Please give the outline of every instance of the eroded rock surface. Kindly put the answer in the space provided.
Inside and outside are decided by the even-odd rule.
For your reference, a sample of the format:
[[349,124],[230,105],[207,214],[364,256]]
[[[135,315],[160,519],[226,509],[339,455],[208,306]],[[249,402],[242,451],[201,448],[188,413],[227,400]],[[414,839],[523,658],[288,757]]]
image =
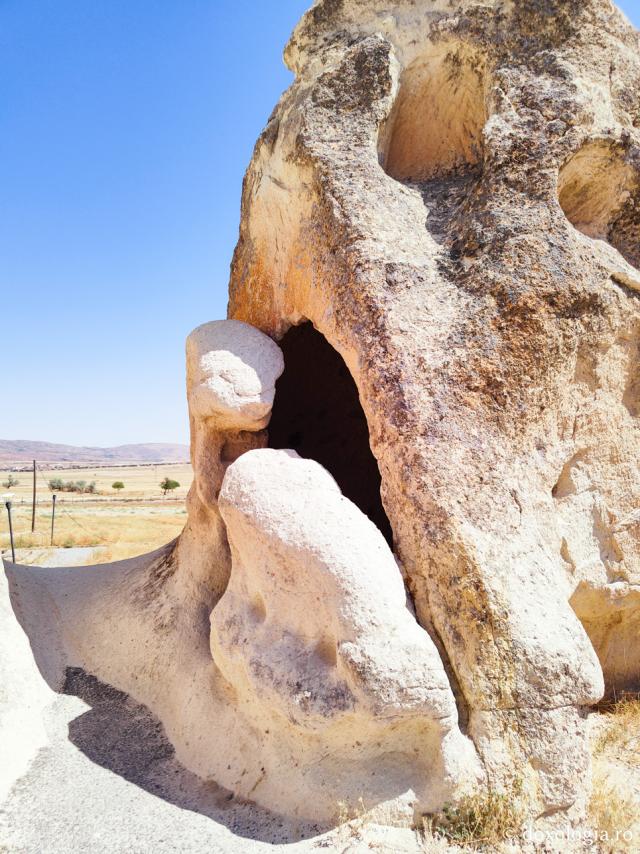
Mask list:
[[194,481],[187,500],[189,516],[187,526],[179,541],[176,558],[178,562],[189,565],[191,575],[197,578],[217,596],[221,595],[227,585],[230,569],[227,539],[218,511],[217,498],[227,466],[244,452],[267,444],[264,429],[268,423],[275,392],[275,382],[284,369],[282,353],[273,341],[249,325],[238,321],[214,321],[201,326],[192,332],[187,341],[187,394],[189,407],[191,440],[191,459],[194,472]]
[[336,482],[321,466],[292,452],[266,449],[245,454],[227,470],[220,498],[220,509],[230,540],[233,567],[228,588],[212,614],[212,651],[214,661],[234,690],[244,730],[268,734],[258,755],[264,777],[261,796],[277,802],[291,802],[290,778],[294,777],[301,812],[310,798],[315,809],[330,814],[336,802],[352,802],[356,791],[368,807],[383,803],[388,819],[403,806],[409,821],[416,810],[432,810],[484,778],[472,743],[460,733],[454,698],[436,647],[409,610],[401,573],[383,536],[355,505],[342,496]]
[[[244,187],[241,233],[233,264],[229,319],[195,330],[186,349],[194,476],[187,526],[179,541],[154,555],[88,571],[10,568],[13,603],[44,675],[59,690],[67,667],[80,668],[146,705],[161,721],[180,761],[195,773],[278,812],[335,822],[342,802],[363,805],[389,823],[441,808],[465,790],[518,784],[533,817],[551,822],[581,821],[590,781],[584,707],[617,690],[640,688],[640,381],[640,299],[638,191],[640,176],[640,65],[638,35],[608,0],[554,0],[542,3],[351,0],[319,0],[303,18],[285,53],[295,78],[257,144]],[[305,372],[287,370],[278,343],[325,375],[295,396]],[[275,437],[285,437],[282,447],[266,447],[272,411]],[[320,333],[333,355],[318,350]]]
[[582,708],[602,697],[604,675],[608,692],[639,687],[640,678],[637,597],[640,586],[640,426],[637,407],[640,304],[638,187],[640,183],[640,70],[638,34],[608,0],[555,0],[551,3],[322,1],[304,16],[284,54],[297,79],[282,98],[257,146],[245,183],[241,235],[233,265],[229,316],[249,322],[279,340],[292,325],[310,321],[342,356],[357,384],[382,478],[382,498],[419,619],[437,645],[493,784],[521,775],[540,814],[579,814],[589,774]]
[[56,691],[65,687],[68,668],[80,668],[144,703],[161,721],[180,761],[200,776],[283,814],[321,822],[335,822],[343,809],[367,809],[381,821],[411,825],[416,816],[452,800],[484,779],[484,770],[471,740],[461,732],[455,698],[436,647],[411,610],[400,569],[380,530],[342,493],[331,475],[316,462],[300,458],[294,451],[261,448],[283,362],[279,346],[259,331],[235,320],[207,324],[191,334],[187,347],[188,392],[193,440],[194,483],[189,500],[189,522],[179,541],[152,555],[95,568],[53,569],[9,568],[14,609],[29,636],[41,672]]

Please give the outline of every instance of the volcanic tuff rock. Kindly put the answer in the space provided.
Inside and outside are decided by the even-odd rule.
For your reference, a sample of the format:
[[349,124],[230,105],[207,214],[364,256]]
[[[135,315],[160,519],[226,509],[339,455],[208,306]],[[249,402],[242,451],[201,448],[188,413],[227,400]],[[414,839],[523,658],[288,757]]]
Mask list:
[[304,15],[285,52],[286,61],[296,76],[259,140],[244,185],[241,235],[233,263],[229,315],[252,324],[286,345],[289,327],[309,321],[342,356],[357,386],[382,478],[382,497],[417,616],[440,650],[462,717],[492,782],[522,774],[540,813],[579,808],[588,774],[581,708],[603,695],[602,670],[609,693],[639,687],[640,460],[640,58],[638,34],[608,0],[552,0],[546,3],[350,0],[323,0]]
[[640,59],[638,35],[607,0],[550,0],[544,3],[350,0],[323,0],[305,14],[284,54],[296,76],[258,142],[244,185],[241,233],[233,264],[228,321],[204,325],[189,338],[187,371],[194,471],[187,528],[177,543],[152,556],[88,571],[50,570],[37,574],[10,566],[15,605],[45,676],[59,688],[67,666],[84,669],[144,703],[161,719],[180,760],[192,770],[279,812],[335,821],[339,801],[363,805],[390,822],[438,809],[467,790],[518,784],[533,815],[553,823],[580,820],[589,784],[584,707],[615,691],[640,687],[640,379]]

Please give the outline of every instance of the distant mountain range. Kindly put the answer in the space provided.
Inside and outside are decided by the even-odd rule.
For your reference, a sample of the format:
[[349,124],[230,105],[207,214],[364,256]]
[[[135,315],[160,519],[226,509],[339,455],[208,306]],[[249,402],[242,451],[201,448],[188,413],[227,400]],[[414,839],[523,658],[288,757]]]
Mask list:
[[21,440],[0,440],[0,463],[14,463],[29,462],[35,459],[40,462],[100,463],[105,464],[189,462],[189,449],[188,445],[155,443],[124,445],[110,448],[78,447],[45,442]]

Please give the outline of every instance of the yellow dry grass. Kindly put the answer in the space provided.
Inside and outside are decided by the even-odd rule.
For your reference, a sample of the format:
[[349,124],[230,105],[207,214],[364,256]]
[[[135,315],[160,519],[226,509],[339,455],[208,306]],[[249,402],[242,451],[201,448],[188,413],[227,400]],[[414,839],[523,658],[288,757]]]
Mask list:
[[640,698],[628,697],[608,707],[602,712],[604,725],[594,747],[594,752],[597,755],[611,748],[626,750],[632,746],[640,754]]
[[[172,540],[181,532],[186,520],[186,511],[183,502],[167,501],[154,503],[134,503],[112,502],[99,504],[90,502],[69,504],[61,503],[56,510],[54,546],[62,548],[99,546],[91,563],[101,563],[128,558],[151,551]],[[50,547],[51,512],[49,508],[39,508],[36,517],[36,533],[31,534],[31,511],[28,505],[19,505],[14,508],[13,516],[16,550],[46,548]],[[5,511],[0,530],[0,548],[9,549],[9,538]],[[32,562],[27,555],[25,562]],[[17,559],[22,560],[19,553]]]
[[[36,532],[31,534],[32,472],[11,473],[0,469],[0,495],[10,491],[12,496],[15,545],[27,563],[37,559],[24,550],[50,548],[52,494],[48,487],[49,478],[60,478],[64,481],[96,481],[97,494],[58,493],[57,501],[54,546],[61,548],[84,547],[98,547],[91,562],[102,563],[146,553],[174,539],[183,528],[186,517],[184,502],[193,478],[190,464],[71,468],[36,472]],[[9,548],[8,522],[5,507],[0,505],[0,549]],[[181,486],[164,499],[159,485],[165,477],[178,481]],[[19,483],[8,488],[3,486],[11,474]],[[118,492],[111,487],[117,480],[126,486]]]
[[590,819],[598,839],[601,854],[615,854],[640,850],[640,761],[640,698],[628,697],[607,707],[593,719],[596,726],[593,744],[593,787],[590,805]]
[[590,803],[590,815],[598,840],[598,851],[602,854],[617,854],[621,852],[634,852],[638,850],[634,843],[638,838],[637,820],[638,816],[638,805],[628,790],[623,785],[612,783],[609,774],[596,767],[593,780],[593,788]]
[[490,848],[494,850],[502,843],[517,839],[523,831],[526,818],[526,812],[522,797],[522,784],[518,780],[508,792],[487,791],[465,796],[456,806],[446,806],[440,814],[425,817],[423,830],[425,843],[434,838],[460,846],[465,850],[475,850],[481,848]]

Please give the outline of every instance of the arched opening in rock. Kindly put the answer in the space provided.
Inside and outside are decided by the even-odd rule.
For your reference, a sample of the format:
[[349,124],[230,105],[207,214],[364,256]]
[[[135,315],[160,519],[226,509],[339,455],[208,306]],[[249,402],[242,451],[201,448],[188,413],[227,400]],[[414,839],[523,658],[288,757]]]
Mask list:
[[640,176],[636,168],[625,160],[623,153],[608,142],[596,141],[584,145],[560,170],[558,182],[559,202],[567,218],[576,229],[589,237],[607,241],[633,266],[640,267]]
[[377,463],[370,447],[368,426],[355,383],[341,356],[309,322],[290,329],[279,343],[284,354],[285,370],[278,382],[269,430],[269,448],[291,448],[303,457],[316,460],[332,474],[345,496],[358,506],[378,528],[392,547],[392,531],[382,503],[380,492],[381,478]]
[[479,170],[482,157],[482,132],[487,119],[486,100],[485,66],[483,60],[475,54],[459,46],[454,49],[450,46],[436,53],[419,58],[406,68],[401,77],[399,93],[390,115],[381,132],[379,146],[380,161],[387,174],[399,181],[409,183],[420,183],[447,176],[465,174]]
[[593,585],[583,580],[578,586],[570,600],[571,606],[585,629],[602,667],[605,683],[605,700],[617,700],[624,696],[640,696],[640,680],[638,674],[638,661],[640,629],[640,593],[630,588],[623,599],[607,585]]

